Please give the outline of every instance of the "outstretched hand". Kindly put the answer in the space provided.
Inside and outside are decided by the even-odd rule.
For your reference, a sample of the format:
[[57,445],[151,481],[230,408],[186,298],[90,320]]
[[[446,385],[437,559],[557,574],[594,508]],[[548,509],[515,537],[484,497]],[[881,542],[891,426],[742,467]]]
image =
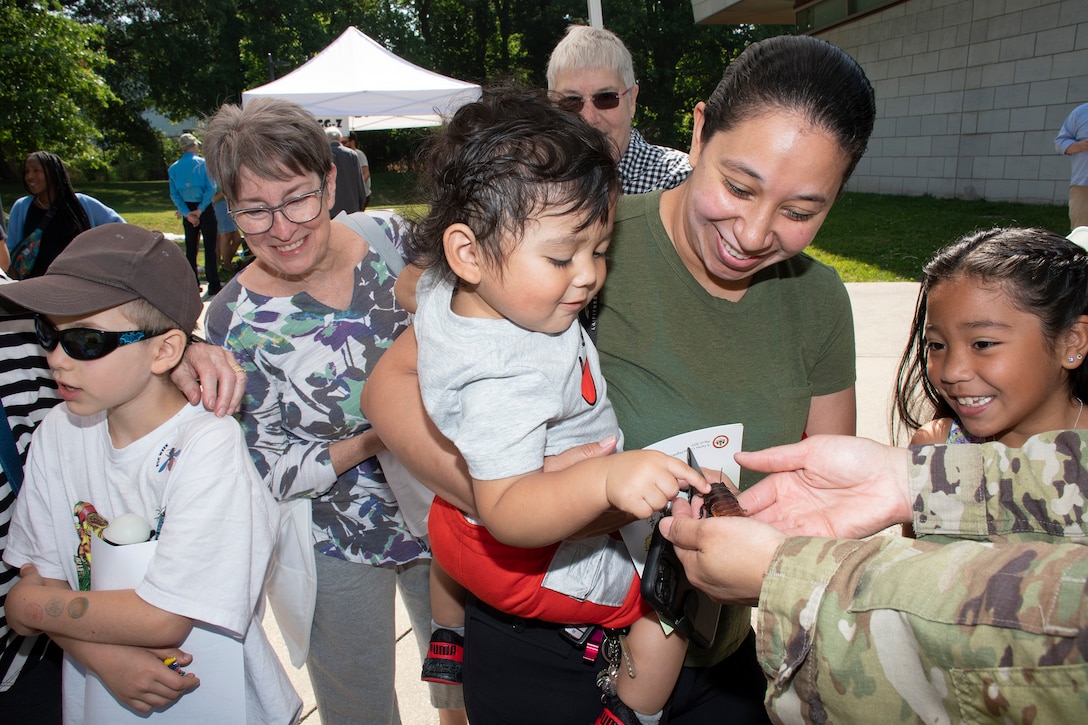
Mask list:
[[705,592],[713,599],[722,603],[752,605],[757,603],[765,574],[785,535],[769,525],[744,517],[717,517],[697,519],[691,504],[681,498],[674,502],[672,515],[664,517],[659,524],[662,535],[671,542],[691,584]]
[[871,440],[849,436],[817,435],[797,443],[758,451],[737,453],[735,459],[746,469],[771,473],[760,482],[739,495],[739,501],[751,518],[768,523],[788,535],[857,538],[871,535],[894,524],[910,522],[912,518],[908,489],[909,450],[882,445]]

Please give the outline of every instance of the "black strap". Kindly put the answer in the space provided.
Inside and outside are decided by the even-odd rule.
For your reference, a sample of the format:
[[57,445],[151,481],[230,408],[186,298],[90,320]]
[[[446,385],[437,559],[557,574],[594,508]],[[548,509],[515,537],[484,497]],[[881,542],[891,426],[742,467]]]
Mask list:
[[21,487],[23,479],[23,467],[17,449],[13,434],[5,411],[0,401],[0,462],[12,490],[17,496]]
[[13,260],[20,250],[29,243],[37,231],[42,236],[56,214],[57,208],[57,204],[51,204],[37,226],[32,230],[25,234],[23,239],[10,251],[10,258]]

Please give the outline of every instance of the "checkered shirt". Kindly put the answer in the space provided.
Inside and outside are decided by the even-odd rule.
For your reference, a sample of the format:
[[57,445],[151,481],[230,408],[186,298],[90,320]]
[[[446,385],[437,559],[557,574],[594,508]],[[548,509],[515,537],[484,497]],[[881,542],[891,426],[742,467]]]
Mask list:
[[692,169],[688,161],[688,155],[681,151],[648,143],[636,129],[632,129],[628,147],[618,165],[618,172],[621,179],[623,194],[631,194],[644,193],[660,189],[672,189],[685,180]]

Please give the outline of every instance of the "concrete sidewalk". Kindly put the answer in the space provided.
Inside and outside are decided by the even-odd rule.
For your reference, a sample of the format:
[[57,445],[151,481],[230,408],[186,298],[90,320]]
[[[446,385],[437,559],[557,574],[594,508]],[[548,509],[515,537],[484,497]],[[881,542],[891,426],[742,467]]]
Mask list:
[[[859,283],[847,285],[854,312],[856,336],[857,364],[858,435],[889,443],[889,419],[896,368],[907,339],[918,289],[918,283]],[[403,725],[432,725],[438,722],[436,712],[430,707],[426,690],[419,679],[420,661],[414,637],[411,632],[407,614],[398,598],[397,607],[397,630],[398,634],[396,683]],[[295,670],[288,661],[274,621],[269,613],[265,622],[266,632],[281,656],[296,688],[304,702],[304,721],[308,725],[318,725],[320,718],[316,713],[312,690],[305,669]]]

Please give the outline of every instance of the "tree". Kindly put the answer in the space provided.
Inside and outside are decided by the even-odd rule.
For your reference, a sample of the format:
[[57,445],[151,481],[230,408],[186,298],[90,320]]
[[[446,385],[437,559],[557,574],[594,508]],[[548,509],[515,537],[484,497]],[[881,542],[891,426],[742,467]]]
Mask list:
[[11,165],[20,166],[25,155],[36,150],[51,150],[69,162],[94,163],[102,157],[96,142],[101,136],[98,126],[98,118],[116,98],[101,75],[111,62],[101,46],[101,28],[80,23],[64,15],[54,0],[0,0],[0,113],[0,174],[9,179],[15,175]]

